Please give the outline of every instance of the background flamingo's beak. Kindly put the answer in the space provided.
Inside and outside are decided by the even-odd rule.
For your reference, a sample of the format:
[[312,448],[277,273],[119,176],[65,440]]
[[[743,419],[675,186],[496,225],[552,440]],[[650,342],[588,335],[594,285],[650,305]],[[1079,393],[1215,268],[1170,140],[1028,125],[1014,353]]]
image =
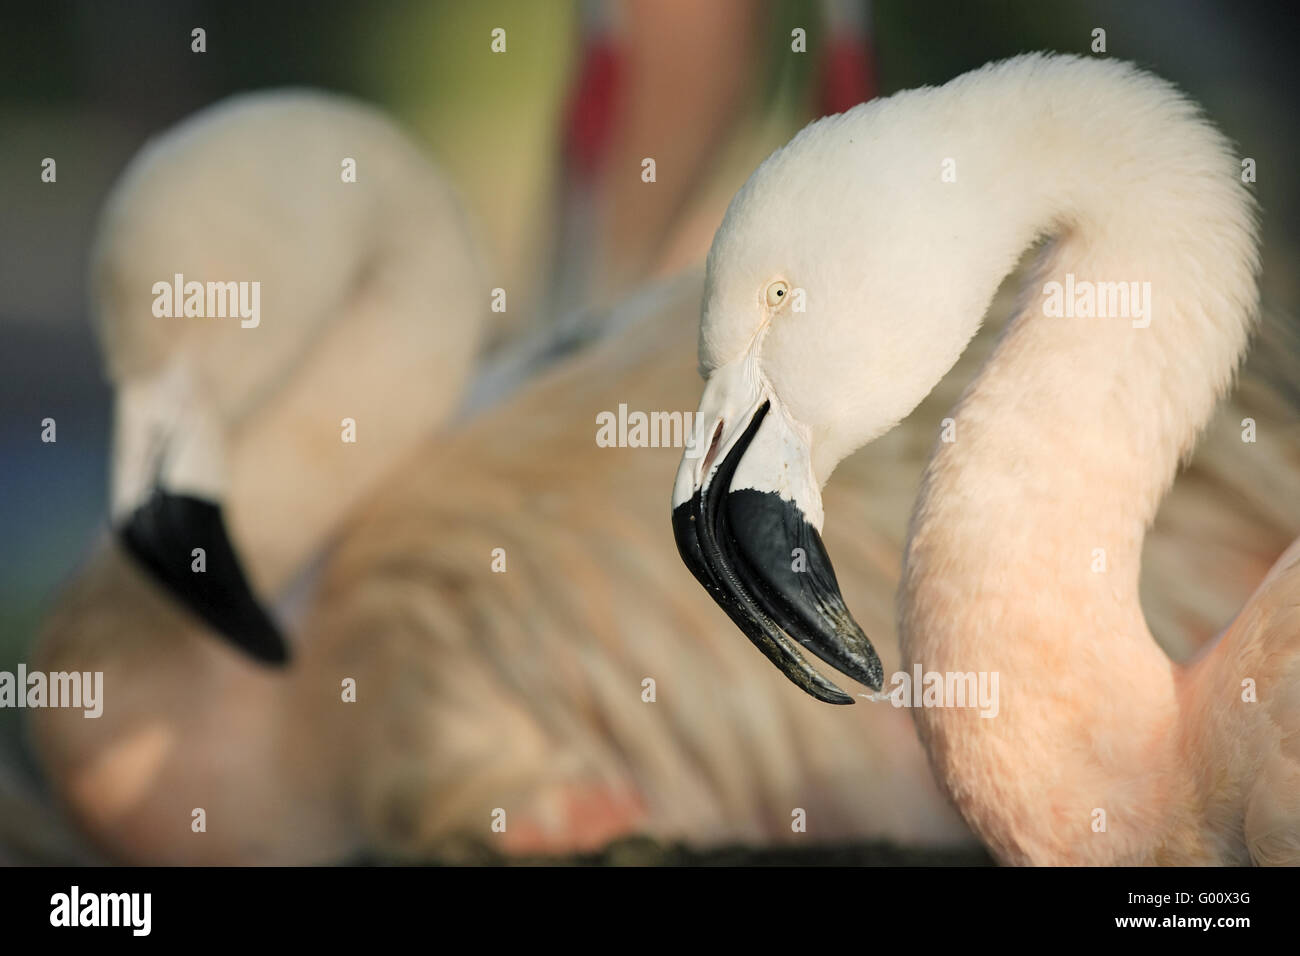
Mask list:
[[[151,576],[172,595],[234,645],[261,662],[281,665],[288,660],[288,647],[274,622],[254,595],[231,543],[219,505],[196,497],[171,493],[157,487],[117,530],[123,546]],[[202,549],[203,570],[196,570],[197,549]]]
[[121,386],[115,411],[112,509],[114,526],[124,548],[158,584],[235,646],[263,663],[280,664],[288,660],[288,647],[276,624],[255,595],[228,532],[220,505],[226,480],[222,433],[215,414],[183,358],[176,359],[152,376],[139,378]]

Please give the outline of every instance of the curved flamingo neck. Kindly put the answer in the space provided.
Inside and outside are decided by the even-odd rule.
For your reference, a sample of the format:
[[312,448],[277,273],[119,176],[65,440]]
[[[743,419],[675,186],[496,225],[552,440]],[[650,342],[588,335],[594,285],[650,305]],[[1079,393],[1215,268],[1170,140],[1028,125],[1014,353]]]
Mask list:
[[[940,672],[998,672],[1001,699],[996,718],[949,708],[920,708],[913,713],[941,778],[972,825],[1005,860],[1093,862],[1163,858],[1162,837],[1181,806],[1196,799],[1173,751],[1179,708],[1174,667],[1149,634],[1139,603],[1138,580],[1143,537],[1170,482],[1236,369],[1255,315],[1256,244],[1252,202],[1233,173],[1237,165],[1224,140],[1163,84],[1135,73],[1105,89],[1045,84],[988,96],[969,83],[952,137],[959,164],[965,135],[971,144],[964,167],[990,179],[966,188],[989,194],[990,243],[1023,250],[1039,235],[1053,236],[996,351],[967,391],[926,471],[911,527],[900,592],[900,632],[905,666]],[[1124,283],[1137,300],[1123,316],[1088,315],[1088,283]],[[1121,307],[1119,293],[1093,284],[1093,311]],[[1061,284],[1061,316],[1050,283]],[[988,127],[1009,133],[991,140]]]

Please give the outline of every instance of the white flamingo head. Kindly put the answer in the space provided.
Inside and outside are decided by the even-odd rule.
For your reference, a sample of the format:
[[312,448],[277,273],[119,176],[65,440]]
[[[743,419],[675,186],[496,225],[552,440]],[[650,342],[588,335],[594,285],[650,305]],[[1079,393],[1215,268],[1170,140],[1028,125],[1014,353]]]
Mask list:
[[[380,474],[449,415],[471,370],[486,315],[482,274],[469,225],[449,182],[389,120],[369,106],[330,93],[274,90],[241,95],[201,111],[151,142],[129,166],[104,207],[92,258],[93,303],[99,337],[117,394],[112,457],[112,516],[121,544],[152,578],[211,627],[258,660],[283,664],[289,649],[257,594],[282,594]],[[354,153],[377,174],[348,182],[339,160]],[[352,454],[357,428],[363,429],[364,453]]]
[[[1023,327],[1047,330],[1016,353],[1041,375],[1067,376],[1078,356],[1150,355],[1161,394],[1182,396],[1161,452],[1173,465],[1231,375],[1255,310],[1253,200],[1238,186],[1232,149],[1173,86],[1120,62],[1032,54],[985,66],[945,85],[901,93],[812,124],[758,168],[734,199],[710,249],[700,342],[701,369],[708,380],[700,407],[701,447],[686,451],[672,494],[675,536],[686,564],[749,638],[801,687],[825,701],[850,702],[798,655],[800,644],[843,672],[879,690],[882,673],[874,651],[846,610],[820,539],[822,486],[843,457],[900,423],[946,374],[974,335],[998,285],[1037,236],[1057,237],[1047,267],[1068,252],[1091,273],[1117,261],[1164,285],[1163,316],[1198,316],[1206,342],[1178,362],[1165,361],[1162,350],[1183,349],[1176,322],[1128,322]],[[1093,351],[1040,348],[1060,328]],[[1177,242],[1153,240],[1146,229],[1161,220],[1182,225],[1165,229]]]
[[820,488],[843,457],[900,423],[951,368],[975,331],[1000,277],[1014,260],[1004,249],[981,249],[979,207],[948,188],[941,177],[943,116],[935,116],[929,91],[914,91],[813,123],[759,167],[732,202],[710,250],[699,347],[702,374],[708,379],[699,415],[701,441],[683,457],[672,502],[679,549],[692,571],[757,646],[807,692],[829,702],[851,702],[798,656],[796,642],[859,681],[879,690],[883,676],[877,655],[844,606],[819,534],[823,519]]

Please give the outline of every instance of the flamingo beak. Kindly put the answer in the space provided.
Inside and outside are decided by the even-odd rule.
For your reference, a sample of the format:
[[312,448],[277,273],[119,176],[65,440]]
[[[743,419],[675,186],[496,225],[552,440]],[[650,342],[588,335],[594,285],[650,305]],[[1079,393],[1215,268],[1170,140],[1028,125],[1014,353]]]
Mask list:
[[113,525],[123,547],[159,586],[243,652],[266,664],[284,664],[289,650],[279,630],[254,593],[228,533],[220,504],[223,479],[220,436],[213,419],[193,397],[183,370],[171,366],[155,379],[129,383],[120,388],[115,414],[113,478]]
[[[117,529],[123,547],[159,585],[241,651],[265,664],[284,664],[288,658],[288,648],[276,625],[257,599],[245,575],[228,534],[219,504],[188,495],[173,494],[158,485]],[[201,549],[203,570],[195,570]]]
[[699,582],[754,645],[792,681],[810,695],[827,703],[848,704],[854,700],[809,664],[797,648],[801,645],[842,673],[879,692],[883,685],[883,668],[873,646],[848,612],[817,526],[822,522],[820,493],[811,471],[808,447],[768,394],[739,417],[726,415],[728,398],[706,390],[699,421],[712,424],[710,446],[702,459],[688,448],[679,469],[673,497],[672,523],[680,556]]

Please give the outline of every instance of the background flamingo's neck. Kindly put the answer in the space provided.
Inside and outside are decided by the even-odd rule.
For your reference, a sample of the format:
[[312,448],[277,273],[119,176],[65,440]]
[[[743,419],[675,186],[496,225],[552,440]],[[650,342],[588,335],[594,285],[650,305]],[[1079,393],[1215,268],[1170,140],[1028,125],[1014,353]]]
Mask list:
[[1043,84],[985,95],[967,86],[955,135],[969,137],[968,173],[989,178],[968,188],[991,197],[986,216],[993,243],[1027,246],[1036,234],[1052,235],[1003,340],[954,412],[954,441],[940,443],[926,474],[912,525],[899,603],[904,662],[937,671],[997,671],[1001,700],[997,718],[932,707],[913,712],[938,768],[969,820],[1006,859],[1097,861],[1150,856],[1185,789],[1176,774],[1169,727],[1177,717],[1172,665],[1150,636],[1139,605],[1138,578],[1142,538],[1166,489],[1237,366],[1255,312],[1255,244],[1252,202],[1234,175],[1235,161],[1222,138],[1159,82],[1133,74],[1107,88]]

